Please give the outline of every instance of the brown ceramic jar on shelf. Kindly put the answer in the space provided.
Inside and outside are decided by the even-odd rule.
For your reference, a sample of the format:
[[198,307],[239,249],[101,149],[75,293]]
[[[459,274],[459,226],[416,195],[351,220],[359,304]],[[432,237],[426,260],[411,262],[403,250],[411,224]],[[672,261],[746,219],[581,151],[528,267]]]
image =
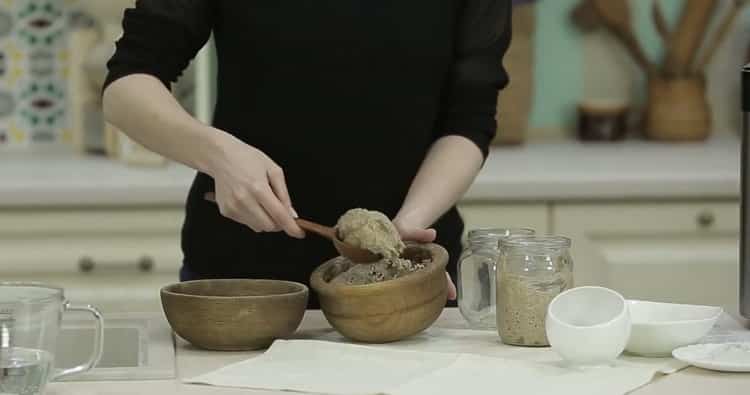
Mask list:
[[629,106],[627,102],[618,100],[587,100],[580,103],[578,107],[578,117],[577,128],[579,140],[586,141],[615,141],[624,139],[627,135],[628,127]]

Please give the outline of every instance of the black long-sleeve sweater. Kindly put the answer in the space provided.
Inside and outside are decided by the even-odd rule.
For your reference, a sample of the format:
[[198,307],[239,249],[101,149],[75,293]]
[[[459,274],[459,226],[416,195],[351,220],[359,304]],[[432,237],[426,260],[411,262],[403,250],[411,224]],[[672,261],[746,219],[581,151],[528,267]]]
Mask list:
[[[264,152],[285,170],[288,187],[296,210],[302,217],[332,225],[345,210],[359,206],[395,216],[430,146],[444,135],[462,135],[476,144],[486,156],[496,128],[495,117],[498,91],[508,83],[501,61],[510,41],[511,0],[141,0],[124,14],[124,33],[110,62],[107,83],[131,74],[150,74],[168,86],[178,78],[213,32],[218,52],[218,97],[213,124]],[[261,234],[221,216],[215,204],[202,200],[204,192],[213,190],[213,179],[198,172],[188,198],[182,237],[185,278],[249,277],[286,279],[306,283],[313,268],[336,254],[329,242],[313,237],[297,241],[281,233]],[[463,224],[454,207],[437,222],[438,240],[453,255],[449,270],[454,276]],[[318,305],[313,296],[311,306]]]

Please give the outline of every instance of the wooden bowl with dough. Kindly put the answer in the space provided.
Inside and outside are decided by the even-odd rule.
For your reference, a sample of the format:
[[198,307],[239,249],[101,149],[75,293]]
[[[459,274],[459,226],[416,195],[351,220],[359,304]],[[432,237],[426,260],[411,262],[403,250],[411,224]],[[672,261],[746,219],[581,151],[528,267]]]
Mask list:
[[162,306],[168,321],[175,332],[181,337],[197,347],[211,350],[224,351],[256,350],[268,347],[275,339],[288,337],[294,333],[300,324],[307,306],[309,290],[305,285],[293,282],[270,280],[238,279],[193,280],[162,287],[161,294]]
[[332,279],[349,268],[351,263],[340,258],[336,258],[325,263],[316,269],[311,276],[311,286],[318,294],[322,310],[329,323],[344,336],[354,341],[370,343],[384,343],[396,341],[418,334],[433,324],[444,309],[447,299],[447,284],[445,271],[448,261],[448,252],[442,247],[435,244],[409,245],[403,255],[406,258],[427,254],[432,257],[432,262],[426,268],[397,279],[364,285],[354,285],[331,283]]

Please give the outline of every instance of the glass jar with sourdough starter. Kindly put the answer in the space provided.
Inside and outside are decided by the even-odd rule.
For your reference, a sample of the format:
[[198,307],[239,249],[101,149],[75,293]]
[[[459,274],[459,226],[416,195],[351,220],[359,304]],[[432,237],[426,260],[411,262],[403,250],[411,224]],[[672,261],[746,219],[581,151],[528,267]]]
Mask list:
[[458,263],[458,276],[457,280],[458,302],[460,312],[472,328],[479,329],[495,329],[496,325],[495,310],[495,288],[496,282],[495,278],[496,264],[499,257],[499,242],[502,238],[514,235],[534,235],[534,231],[530,229],[513,229],[498,228],[494,229],[479,229],[471,230],[468,235],[468,246],[463,252]]
[[548,305],[558,294],[573,287],[573,262],[569,252],[571,242],[568,238],[557,236],[519,236],[500,239],[500,257],[496,274],[497,290],[497,329],[503,343],[522,346],[549,346],[545,329],[545,321]]

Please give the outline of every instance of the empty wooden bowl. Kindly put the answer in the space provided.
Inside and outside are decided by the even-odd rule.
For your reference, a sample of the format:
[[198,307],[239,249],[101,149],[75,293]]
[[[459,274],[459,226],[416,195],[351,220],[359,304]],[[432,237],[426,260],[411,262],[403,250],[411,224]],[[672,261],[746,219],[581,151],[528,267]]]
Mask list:
[[397,279],[366,285],[352,285],[331,283],[331,280],[351,266],[350,262],[338,258],[328,261],[316,269],[311,276],[311,286],[318,294],[322,310],[329,323],[343,335],[354,341],[370,343],[386,343],[400,340],[419,333],[433,324],[444,309],[447,299],[447,284],[445,270],[448,260],[448,253],[443,247],[433,244],[415,246],[411,244],[403,254],[407,258],[427,254],[431,256],[433,262],[424,269]]
[[308,301],[308,289],[305,285],[293,282],[270,280],[235,279],[188,281],[167,286],[161,289],[162,304],[166,317],[172,328],[177,334],[195,346],[206,349],[224,351],[256,350],[268,347],[275,339],[288,337],[296,331],[303,317]]

